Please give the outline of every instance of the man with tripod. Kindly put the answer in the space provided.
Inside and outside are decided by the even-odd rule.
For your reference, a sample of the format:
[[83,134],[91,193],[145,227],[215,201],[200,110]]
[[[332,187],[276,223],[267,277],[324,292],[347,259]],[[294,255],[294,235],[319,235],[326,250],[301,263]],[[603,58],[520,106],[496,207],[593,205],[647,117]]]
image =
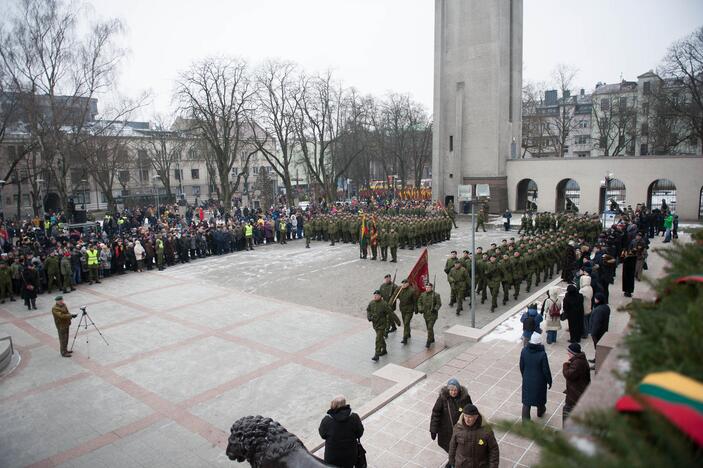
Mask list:
[[61,357],[71,357],[71,351],[67,350],[69,335],[69,330],[72,318],[76,318],[77,314],[70,314],[67,307],[64,302],[63,297],[60,295],[55,297],[56,304],[52,307],[52,313],[58,333],[60,345]]

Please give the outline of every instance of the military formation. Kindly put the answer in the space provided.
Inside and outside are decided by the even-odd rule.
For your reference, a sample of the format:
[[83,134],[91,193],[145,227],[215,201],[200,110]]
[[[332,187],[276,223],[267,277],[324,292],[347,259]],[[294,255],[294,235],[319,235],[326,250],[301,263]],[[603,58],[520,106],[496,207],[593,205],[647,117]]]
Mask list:
[[445,210],[433,210],[428,212],[424,210],[411,210],[404,214],[398,214],[394,211],[370,214],[360,213],[356,214],[344,212],[321,214],[314,215],[306,224],[305,235],[307,245],[311,240],[329,242],[332,246],[337,243],[358,244],[360,259],[367,259],[370,250],[372,260],[397,262],[397,249],[407,249],[411,250],[451,239],[452,219]]
[[[430,283],[425,286],[425,291],[421,292],[406,279],[403,279],[400,286],[394,283],[389,274],[384,277],[384,281],[380,288],[374,292],[373,298],[367,307],[367,318],[371,323],[376,335],[374,353],[372,360],[376,362],[383,356],[387,354],[386,341],[389,335],[397,330],[397,326],[403,324],[403,335],[402,344],[407,344],[411,337],[411,321],[414,315],[418,314],[423,316],[427,330],[426,348],[430,347],[435,341],[434,336],[434,325],[437,319],[442,304],[440,295],[433,291],[433,285]],[[400,309],[402,321],[395,312],[396,308]]]
[[[476,292],[482,304],[487,300],[489,291],[491,298],[491,312],[495,311],[500,300],[504,306],[512,299],[517,300],[524,281],[527,293],[534,286],[547,281],[560,271],[563,257],[569,242],[583,239],[594,243],[602,229],[599,217],[587,215],[578,216],[561,214],[555,215],[545,213],[537,216],[529,226],[529,231],[518,239],[503,239],[499,245],[492,243],[486,251],[481,247],[476,248],[475,276]],[[450,307],[456,305],[456,313],[460,316],[465,298],[470,298],[471,284],[471,253],[465,250],[460,258],[454,250],[446,261],[444,270],[451,289]],[[531,215],[523,218],[532,219]]]

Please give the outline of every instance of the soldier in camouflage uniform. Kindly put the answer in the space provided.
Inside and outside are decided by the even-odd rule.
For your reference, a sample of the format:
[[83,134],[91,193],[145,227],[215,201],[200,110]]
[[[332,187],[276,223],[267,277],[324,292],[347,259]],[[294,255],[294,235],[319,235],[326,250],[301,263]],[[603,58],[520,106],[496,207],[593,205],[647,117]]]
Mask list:
[[388,245],[390,249],[392,259],[391,260],[392,263],[397,263],[398,236],[398,235],[395,231],[395,229],[391,227],[390,232],[388,235]]
[[451,294],[450,307],[455,301],[457,305],[456,315],[460,315],[460,313],[463,309],[463,304],[466,282],[467,284],[468,277],[467,273],[461,262],[457,260],[448,274],[448,279],[451,290]]
[[512,260],[511,258],[512,266],[513,281],[512,285],[514,289],[514,293],[513,297],[516,301],[519,294],[522,281],[525,279],[526,270],[526,266],[524,260],[521,255],[519,251],[514,250]]
[[427,329],[427,337],[426,348],[429,348],[431,344],[435,342],[434,337],[434,332],[433,328],[438,316],[438,312],[441,307],[441,299],[440,295],[434,292],[432,283],[428,283],[425,292],[422,293],[418,299],[417,304],[417,313],[423,314]]
[[4,303],[8,297],[11,301],[16,301],[13,296],[12,281],[11,269],[6,260],[7,256],[3,253],[3,258],[0,262],[0,303]]
[[464,250],[462,258],[459,260],[467,273],[467,282],[464,291],[465,291],[464,298],[469,298],[469,305],[471,305],[470,301],[471,281],[471,275],[472,263],[470,254],[468,250]]
[[372,300],[367,307],[367,318],[372,324],[376,336],[375,341],[375,352],[372,360],[376,362],[379,360],[379,357],[387,354],[385,339],[385,333],[388,322],[388,317],[391,311],[387,302],[382,299],[380,291],[376,290],[374,293]]
[[501,284],[503,292],[503,297],[502,304],[505,305],[508,303],[510,287],[513,285],[514,281],[513,273],[510,258],[507,253],[503,255],[502,259],[499,263],[499,267],[501,272]]
[[398,286],[393,282],[390,274],[386,274],[384,277],[384,281],[379,290],[383,299],[389,306],[388,328],[385,333],[386,338],[389,332],[395,332],[400,321],[399,317],[395,314],[396,306],[395,294],[397,290]]
[[486,232],[485,225],[486,220],[486,216],[484,210],[480,208],[478,215],[477,214],[476,227],[476,232],[478,232],[479,228],[483,228],[483,232]]
[[381,261],[387,261],[388,249],[388,239],[389,235],[386,228],[382,228],[379,233],[379,238],[378,238],[381,255]]
[[407,279],[404,279],[398,292],[396,293],[401,314],[403,326],[403,338],[401,342],[406,345],[411,336],[411,329],[410,325],[416,305],[416,289],[409,283]]
[[491,312],[494,312],[497,307],[497,303],[500,285],[502,278],[501,272],[497,263],[495,256],[491,256],[489,262],[485,268],[486,281],[491,294]]

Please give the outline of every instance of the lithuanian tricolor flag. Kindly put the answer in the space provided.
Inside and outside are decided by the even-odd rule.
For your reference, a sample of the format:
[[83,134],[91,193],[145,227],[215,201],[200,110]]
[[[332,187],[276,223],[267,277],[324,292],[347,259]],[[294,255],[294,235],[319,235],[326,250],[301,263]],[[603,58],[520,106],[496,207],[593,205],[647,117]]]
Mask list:
[[638,386],[639,395],[635,397],[628,395],[621,397],[616,404],[616,409],[621,412],[641,412],[647,407],[663,416],[687,435],[699,445],[703,447],[703,384],[697,381],[674,372],[649,373]]

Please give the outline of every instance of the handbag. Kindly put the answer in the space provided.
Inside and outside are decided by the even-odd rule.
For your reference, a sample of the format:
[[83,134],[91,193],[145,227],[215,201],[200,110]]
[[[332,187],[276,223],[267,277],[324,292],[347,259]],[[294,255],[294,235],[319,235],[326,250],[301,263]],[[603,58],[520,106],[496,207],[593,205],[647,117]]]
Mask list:
[[357,439],[357,458],[355,462],[355,468],[367,468],[366,451],[362,445],[359,439]]

